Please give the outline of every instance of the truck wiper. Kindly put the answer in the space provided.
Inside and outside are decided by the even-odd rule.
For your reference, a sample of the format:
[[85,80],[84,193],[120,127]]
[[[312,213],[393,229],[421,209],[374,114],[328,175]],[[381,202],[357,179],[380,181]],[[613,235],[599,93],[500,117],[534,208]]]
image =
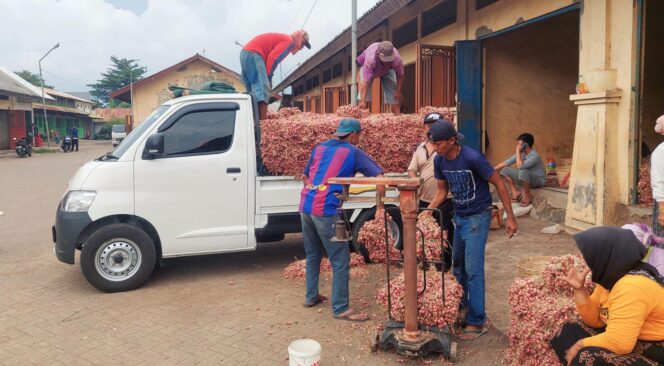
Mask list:
[[118,160],[119,158],[113,155],[111,154],[113,153],[106,153],[106,154],[98,158],[97,160],[101,161],[112,160]]

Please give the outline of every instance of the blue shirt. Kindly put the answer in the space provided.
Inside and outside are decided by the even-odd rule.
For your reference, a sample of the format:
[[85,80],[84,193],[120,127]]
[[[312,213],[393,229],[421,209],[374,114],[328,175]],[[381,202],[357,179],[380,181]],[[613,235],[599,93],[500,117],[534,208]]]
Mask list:
[[317,216],[334,216],[340,203],[335,194],[343,191],[343,185],[326,183],[330,177],[353,177],[358,172],[368,177],[373,177],[382,173],[381,167],[362,150],[348,142],[332,139],[317,145],[313,150],[304,171],[304,175],[308,177],[301,192],[300,212]]
[[492,205],[492,199],[489,188],[488,182],[489,178],[494,174],[494,169],[483,154],[469,147],[463,146],[458,156],[453,160],[448,160],[443,156],[437,155],[434,160],[434,171],[436,179],[441,180],[446,180],[450,191],[453,195],[455,214],[464,217],[478,214],[482,212]]
[[75,126],[74,129],[73,127],[71,131],[72,135],[72,138],[76,138],[80,137],[78,135],[78,130]]

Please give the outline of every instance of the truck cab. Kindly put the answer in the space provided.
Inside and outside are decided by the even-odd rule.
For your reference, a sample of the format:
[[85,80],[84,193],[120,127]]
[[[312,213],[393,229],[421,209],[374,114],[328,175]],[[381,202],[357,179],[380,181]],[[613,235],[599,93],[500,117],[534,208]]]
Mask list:
[[[294,177],[266,175],[260,159],[260,128],[255,103],[249,94],[208,94],[183,97],[168,101],[159,107],[127,136],[114,151],[85,164],[72,177],[58,207],[53,233],[56,257],[64,263],[75,264],[75,250],[81,250],[80,265],[85,278],[98,289],[109,292],[132,290],[141,286],[149,277],[156,265],[166,258],[254,250],[258,241],[274,241],[283,239],[285,233],[300,232],[299,203],[302,182]],[[352,221],[368,220],[375,204],[369,203],[346,208]],[[400,237],[400,225],[390,228]]]

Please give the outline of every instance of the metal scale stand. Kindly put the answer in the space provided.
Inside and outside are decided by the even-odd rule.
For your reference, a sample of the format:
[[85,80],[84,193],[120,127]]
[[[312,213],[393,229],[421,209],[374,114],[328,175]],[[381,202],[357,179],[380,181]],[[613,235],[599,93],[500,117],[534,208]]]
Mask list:
[[[352,197],[348,194],[350,185],[355,184],[363,185],[390,186],[396,187],[399,191],[399,209],[402,217],[404,241],[403,259],[390,259],[388,253],[387,271],[388,293],[388,319],[384,325],[384,330],[382,334],[378,334],[372,344],[372,351],[395,349],[397,353],[406,356],[421,357],[431,353],[441,353],[449,360],[456,361],[457,353],[457,347],[456,342],[452,342],[449,327],[442,329],[420,325],[418,321],[417,256],[416,244],[417,219],[419,211],[418,202],[418,190],[422,182],[421,178],[398,178],[382,177],[374,178],[359,177],[355,178],[330,178],[327,183],[344,185],[343,193],[339,198],[345,201],[366,201],[368,198]],[[391,313],[390,276],[390,264],[395,262],[402,262],[404,266],[405,304],[405,323],[393,321]],[[422,257],[423,267],[433,264],[444,266],[443,259],[439,261],[428,261]],[[390,200],[378,196],[376,200],[379,206]],[[389,245],[387,231],[386,229],[386,245]],[[384,211],[386,216],[388,210],[398,208],[391,208]],[[444,286],[442,300],[444,303]],[[440,238],[442,246],[444,238]],[[445,276],[442,270],[440,276]],[[425,286],[422,291],[426,290]]]

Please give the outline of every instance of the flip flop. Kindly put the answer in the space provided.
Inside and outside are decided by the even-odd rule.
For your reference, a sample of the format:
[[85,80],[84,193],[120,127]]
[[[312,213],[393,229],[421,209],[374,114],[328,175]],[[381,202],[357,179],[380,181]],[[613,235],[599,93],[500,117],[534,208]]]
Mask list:
[[327,297],[326,297],[322,295],[318,295],[317,299],[313,302],[311,303],[307,302],[303,303],[303,307],[308,308],[315,306],[326,301],[327,301]]
[[522,194],[518,194],[515,198],[512,198],[512,201],[515,202],[521,202],[522,198]]
[[369,320],[369,315],[362,313],[358,313],[354,311],[356,310],[350,309],[345,312],[341,314],[337,315],[333,317],[338,320],[342,320],[354,322],[363,322]]
[[488,329],[485,327],[481,328],[483,329],[471,330],[463,329],[462,331],[462,335],[473,335],[472,337],[468,338],[462,336],[458,337],[460,339],[466,341],[470,341],[474,340],[487,333]]

